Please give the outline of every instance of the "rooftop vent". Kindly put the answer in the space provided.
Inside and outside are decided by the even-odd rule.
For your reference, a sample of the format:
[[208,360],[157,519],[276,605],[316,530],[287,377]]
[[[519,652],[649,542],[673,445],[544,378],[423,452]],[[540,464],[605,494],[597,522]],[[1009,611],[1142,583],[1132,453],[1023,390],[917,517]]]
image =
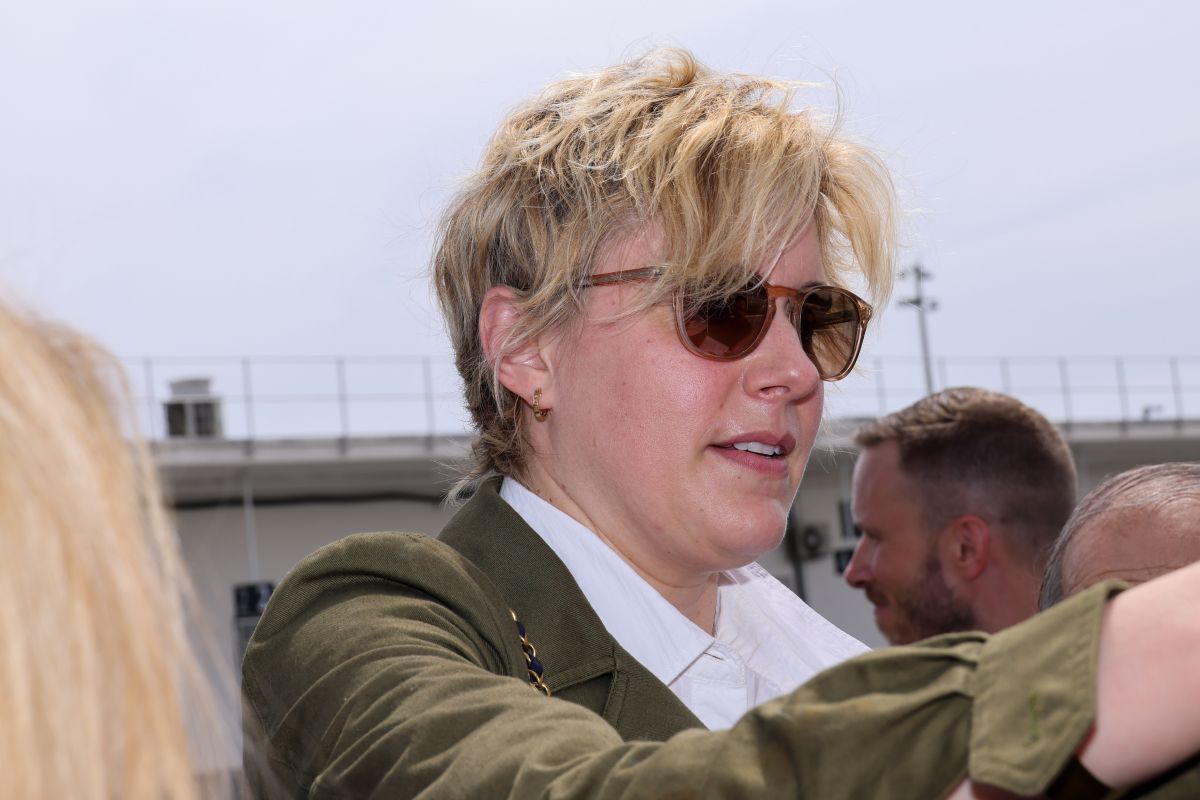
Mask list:
[[171,398],[164,402],[168,438],[197,438],[202,439],[223,437],[223,430],[220,398],[211,392],[211,378],[186,378],[170,382]]

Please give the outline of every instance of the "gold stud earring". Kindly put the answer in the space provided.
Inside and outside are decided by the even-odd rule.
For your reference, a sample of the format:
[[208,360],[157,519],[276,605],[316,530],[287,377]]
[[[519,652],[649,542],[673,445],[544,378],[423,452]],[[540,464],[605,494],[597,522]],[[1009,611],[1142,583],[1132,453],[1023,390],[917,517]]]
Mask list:
[[534,417],[536,421],[541,422],[545,421],[550,412],[550,409],[542,409],[540,406],[542,392],[541,388],[536,388],[533,394],[532,401],[532,408]]

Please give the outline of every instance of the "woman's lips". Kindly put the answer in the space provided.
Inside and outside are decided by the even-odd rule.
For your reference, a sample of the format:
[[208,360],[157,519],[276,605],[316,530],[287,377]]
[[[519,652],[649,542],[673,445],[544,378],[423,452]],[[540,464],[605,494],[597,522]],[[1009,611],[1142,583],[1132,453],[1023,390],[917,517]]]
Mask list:
[[789,455],[796,448],[796,439],[792,434],[784,432],[778,433],[767,430],[742,432],[721,441],[716,442],[713,446],[733,448],[737,445],[754,445],[760,447],[773,447],[778,448],[783,456]]
[[739,466],[763,475],[773,477],[784,477],[788,475],[789,469],[788,458],[784,456],[765,456],[749,451],[738,450],[730,446],[713,445],[710,449],[723,458]]

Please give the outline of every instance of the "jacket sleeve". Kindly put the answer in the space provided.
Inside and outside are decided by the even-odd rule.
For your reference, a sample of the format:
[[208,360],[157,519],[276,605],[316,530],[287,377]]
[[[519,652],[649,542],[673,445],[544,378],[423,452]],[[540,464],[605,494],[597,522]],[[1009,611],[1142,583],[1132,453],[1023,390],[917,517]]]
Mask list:
[[[791,694],[758,707],[727,732],[685,731],[665,742],[625,742],[600,716],[567,701],[544,697],[528,685],[514,626],[484,576],[444,545],[416,534],[371,534],[345,539],[305,560],[278,588],[249,647],[243,666],[248,738],[247,770],[260,795],[273,785],[297,797],[814,798],[900,798],[944,796],[970,771],[1005,789],[1038,791],[1058,773],[1091,724],[1095,645],[1105,593],[1091,591],[1041,616],[1028,635],[1018,628],[1008,640],[968,634],[872,653],[825,672]],[[1029,697],[1036,696],[1039,739],[1030,741]],[[1034,643],[1044,654],[1023,668],[1021,657]]]

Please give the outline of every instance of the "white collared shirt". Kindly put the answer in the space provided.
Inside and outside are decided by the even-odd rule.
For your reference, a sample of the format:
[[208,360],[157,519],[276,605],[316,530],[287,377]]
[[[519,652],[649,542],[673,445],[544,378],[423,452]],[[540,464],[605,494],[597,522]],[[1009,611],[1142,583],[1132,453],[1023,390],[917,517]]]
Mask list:
[[791,690],[822,670],[869,649],[827,621],[756,563],[722,573],[718,589],[716,636],[709,635],[669,603],[600,537],[511,478],[504,479],[500,495],[547,544],[564,563],[604,625],[618,643],[670,689],[710,729],[727,728],[751,708]]

